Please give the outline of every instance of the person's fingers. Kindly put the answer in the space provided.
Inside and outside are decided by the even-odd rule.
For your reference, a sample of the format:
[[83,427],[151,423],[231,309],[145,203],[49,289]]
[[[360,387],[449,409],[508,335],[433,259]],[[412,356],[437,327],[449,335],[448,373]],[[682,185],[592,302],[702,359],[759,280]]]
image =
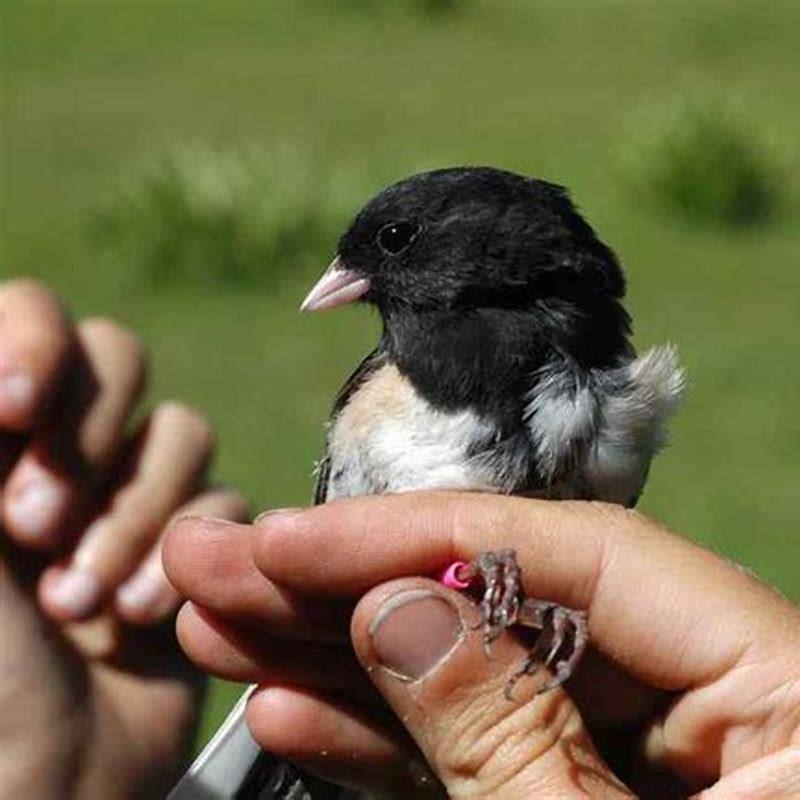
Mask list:
[[593,796],[620,797],[631,795],[598,757],[577,710],[565,693],[558,689],[536,696],[549,677],[542,668],[541,675],[524,677],[517,682],[511,699],[506,698],[504,689],[527,661],[526,647],[513,636],[503,637],[493,645],[490,658],[485,651],[482,634],[476,625],[479,616],[472,602],[428,579],[405,579],[384,584],[366,595],[356,607],[352,624],[353,646],[362,665],[411,735],[451,797]]
[[254,559],[267,578],[294,591],[337,595],[362,592],[374,584],[403,575],[436,573],[454,559],[472,560],[480,551],[516,548],[527,594],[588,611],[589,629],[594,646],[635,679],[656,689],[684,692],[645,736],[647,757],[678,772],[685,780],[702,783],[717,776],[722,767],[785,745],[798,735],[800,611],[753,576],[700,547],[678,537],[635,512],[599,503],[542,501],[484,495],[421,493],[336,502],[304,511],[263,517]]
[[275,755],[292,761],[311,773],[340,785],[373,793],[382,798],[418,798],[422,800],[446,797],[441,786],[406,735],[393,724],[353,706],[338,698],[295,687],[283,686],[266,686],[256,691],[248,703],[246,717],[251,733],[262,747]]
[[377,694],[362,672],[349,644],[340,645],[300,642],[266,636],[257,629],[234,625],[191,603],[186,603],[179,612],[176,628],[181,647],[193,662],[204,671],[224,680],[247,683],[293,685],[326,692],[332,692],[375,702],[379,701]]
[[[296,512],[270,514],[260,519],[254,558],[261,572],[269,579],[296,591],[354,595],[395,576],[435,573],[454,559],[473,560],[482,550],[516,549],[527,594],[588,611],[593,642],[638,678],[664,689],[681,689],[714,677],[752,645],[785,649],[788,637],[800,646],[800,611],[753,577],[706,550],[667,531],[658,524],[631,510],[599,503],[546,501],[475,494],[430,492],[341,501]],[[725,635],[709,638],[707,628],[696,624],[699,615],[725,631]],[[648,582],[642,586],[642,568],[648,567]]]
[[315,597],[304,597],[290,592],[268,581],[254,564],[252,553],[254,530],[250,525],[220,524],[218,520],[178,516],[166,533],[163,552],[164,566],[171,582],[182,595],[218,616],[240,624],[257,625],[262,633],[302,640],[347,641],[353,602],[327,598],[324,602]]
[[[165,567],[171,581],[182,595],[219,617],[233,624],[257,627],[263,634],[302,640],[335,642],[349,639],[349,622],[355,600],[328,596],[301,595],[270,582],[255,566],[251,551],[257,539],[259,526],[237,525],[212,519],[179,517],[167,532],[164,545]],[[602,729],[616,729],[638,723],[662,700],[660,694],[623,673],[598,654],[591,652],[584,658],[587,668],[579,671],[572,682],[577,701],[593,725]]]
[[[162,561],[163,537],[160,537],[141,561],[136,570],[115,592],[114,605],[117,615],[128,623],[142,625],[151,625],[174,613],[181,601],[181,595],[166,576]],[[218,518],[243,521],[248,517],[247,502],[237,490],[219,487],[207,490],[191,500],[174,513],[175,519],[187,515],[206,514]]]
[[68,360],[73,341],[69,321],[65,310],[53,293],[40,283],[27,279],[16,279],[0,283],[0,429],[20,432],[31,430],[41,422]]
[[58,620],[84,619],[95,612],[104,598],[117,589],[133,572],[154,543],[174,512],[196,489],[209,461],[213,448],[213,438],[209,425],[199,413],[175,402],[157,407],[143,428],[120,483],[112,489],[109,505],[92,523],[82,536],[65,569],[54,574],[55,568],[43,574],[39,594],[44,609]]
[[800,796],[800,745],[786,748],[733,771],[710,788],[694,796],[693,800],[731,800],[735,798],[747,798],[747,800],[793,800]]
[[126,423],[144,386],[145,360],[143,349],[137,337],[114,322],[100,318],[87,320],[78,326],[75,354],[70,364],[58,413],[31,442],[10,476],[4,493],[3,516],[6,529],[21,545],[51,549],[63,544],[65,537],[73,535],[90,501],[93,484],[99,481],[122,445]]
[[107,468],[118,454],[128,419],[144,387],[146,378],[147,356],[143,343],[135,334],[112,320],[101,318],[91,318],[81,322],[77,327],[78,346],[81,351],[84,387],[77,387],[75,405],[84,406],[79,426],[75,433],[76,449],[90,469],[99,470]]

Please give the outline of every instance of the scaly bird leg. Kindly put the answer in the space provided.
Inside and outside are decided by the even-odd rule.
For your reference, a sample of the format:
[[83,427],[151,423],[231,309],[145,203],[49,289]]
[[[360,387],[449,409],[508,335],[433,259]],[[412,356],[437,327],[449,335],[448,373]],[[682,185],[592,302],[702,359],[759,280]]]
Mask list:
[[[588,644],[587,612],[566,608],[551,602],[524,598],[521,579],[521,571],[517,564],[515,551],[509,549],[495,552],[489,551],[480,554],[475,561],[460,568],[457,576],[459,580],[468,582],[479,577],[484,585],[484,593],[480,605],[481,619],[476,627],[483,629],[483,640],[487,656],[491,657],[491,646],[508,627],[517,624],[538,629],[541,633],[520,670],[512,676],[505,689],[506,698],[511,699],[513,687],[522,677],[532,675],[543,665],[553,670],[554,674],[536,693],[541,694],[559,686],[573,674]],[[566,656],[558,657],[566,643],[571,647]]]
[[[528,627],[538,628],[542,631],[531,654],[520,672],[511,678],[514,683],[525,674],[533,674],[540,664],[553,670],[554,674],[536,693],[541,694],[557,687],[569,679],[574,672],[584,653],[589,640],[586,612],[564,607],[551,602],[527,598],[522,604],[518,616],[518,624]],[[559,657],[564,645],[569,642],[570,649],[567,655]],[[545,655],[545,644],[539,650],[538,646],[541,641],[550,643]],[[534,667],[531,660],[535,655],[536,659]],[[507,696],[513,685],[505,690]]]
[[478,576],[484,584],[484,594],[480,603],[481,621],[475,626],[483,629],[484,648],[488,657],[491,657],[491,644],[501,636],[505,629],[515,624],[520,606],[521,595],[521,573],[516,561],[515,551],[509,549],[496,552],[488,551],[480,554],[475,561],[463,568],[458,577],[466,581]]

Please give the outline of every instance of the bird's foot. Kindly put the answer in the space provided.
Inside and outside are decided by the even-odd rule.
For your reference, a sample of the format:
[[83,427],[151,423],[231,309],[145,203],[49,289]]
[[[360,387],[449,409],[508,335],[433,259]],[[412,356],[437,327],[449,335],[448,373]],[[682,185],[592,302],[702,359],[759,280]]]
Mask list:
[[522,597],[521,573],[516,561],[515,550],[506,549],[495,552],[490,551],[482,552],[474,562],[462,565],[457,577],[467,585],[477,578],[483,583],[484,591],[480,604],[481,619],[475,628],[482,628],[484,645],[487,656],[491,658],[491,644],[501,636],[505,629],[516,623]]
[[540,633],[526,660],[518,672],[514,674],[507,684],[504,691],[506,698],[511,699],[514,686],[523,677],[535,674],[541,665],[549,668],[553,674],[538,690],[536,694],[542,694],[557,687],[570,678],[575,671],[584,653],[589,640],[586,612],[564,607],[551,602],[526,598],[521,604],[517,620],[520,625],[539,629]]
[[537,629],[541,632],[523,665],[510,679],[505,689],[505,696],[511,700],[514,686],[523,677],[535,674],[541,666],[549,667],[553,673],[536,694],[541,694],[559,686],[573,674],[588,644],[587,616],[585,611],[566,608],[554,603],[524,597],[520,571],[514,549],[482,552],[474,562],[459,565],[454,575],[459,584],[467,585],[477,578],[483,583],[484,590],[480,605],[481,619],[476,627],[482,628],[484,646],[487,656],[491,657],[491,646],[502,634],[505,629],[516,624]]

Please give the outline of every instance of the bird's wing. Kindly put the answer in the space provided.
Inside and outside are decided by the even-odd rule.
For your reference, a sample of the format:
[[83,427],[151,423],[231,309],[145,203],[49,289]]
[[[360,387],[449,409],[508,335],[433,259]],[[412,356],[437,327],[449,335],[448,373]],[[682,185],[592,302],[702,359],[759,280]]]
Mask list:
[[537,467],[550,495],[561,497],[586,497],[631,505],[635,502],[644,484],[651,459],[666,442],[668,422],[683,394],[684,376],[674,347],[655,347],[640,357],[612,369],[585,371],[565,362],[555,362],[537,374],[527,400],[525,416],[536,456]]
[[[336,396],[330,418],[332,422],[346,405],[352,396],[374,372],[385,363],[387,357],[384,351],[379,347],[368,354],[349,377]],[[318,463],[316,473],[316,481],[314,495],[314,505],[326,503],[330,473],[330,459],[327,452]]]

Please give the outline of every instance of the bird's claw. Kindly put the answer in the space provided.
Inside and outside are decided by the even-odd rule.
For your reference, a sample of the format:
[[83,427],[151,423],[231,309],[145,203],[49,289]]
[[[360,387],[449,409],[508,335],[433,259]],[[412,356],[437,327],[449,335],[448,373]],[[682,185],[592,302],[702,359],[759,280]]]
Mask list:
[[522,595],[521,575],[514,550],[508,549],[495,552],[489,551],[481,553],[475,561],[465,567],[460,576],[466,579],[477,577],[483,582],[484,592],[480,605],[481,618],[475,627],[483,629],[483,642],[487,656],[491,657],[491,645],[501,636],[505,629],[516,623]]
[[[537,695],[547,692],[561,685],[573,675],[584,653],[589,640],[586,612],[564,607],[551,602],[533,599],[526,599],[522,602],[518,617],[518,623],[523,626],[535,628],[541,631],[534,646],[519,671],[512,676],[505,689],[506,697],[511,698],[514,685],[524,676],[535,674],[541,665],[549,668],[553,674],[537,691]],[[569,648],[566,654],[563,653],[565,646]]]
[[[522,677],[534,675],[542,665],[554,672],[536,693],[541,694],[559,686],[573,674],[588,644],[587,612],[566,608],[551,602],[528,598],[524,598],[520,571],[514,550],[506,549],[495,552],[489,551],[480,554],[477,559],[462,569],[458,577],[465,580],[480,578],[484,586],[484,592],[480,604],[481,619],[475,627],[483,629],[483,641],[487,656],[491,658],[491,646],[502,634],[505,629],[515,624],[537,629],[541,631],[524,664],[511,678],[505,688],[505,696],[511,700],[514,686]],[[566,645],[570,648],[565,656],[562,652]]]

